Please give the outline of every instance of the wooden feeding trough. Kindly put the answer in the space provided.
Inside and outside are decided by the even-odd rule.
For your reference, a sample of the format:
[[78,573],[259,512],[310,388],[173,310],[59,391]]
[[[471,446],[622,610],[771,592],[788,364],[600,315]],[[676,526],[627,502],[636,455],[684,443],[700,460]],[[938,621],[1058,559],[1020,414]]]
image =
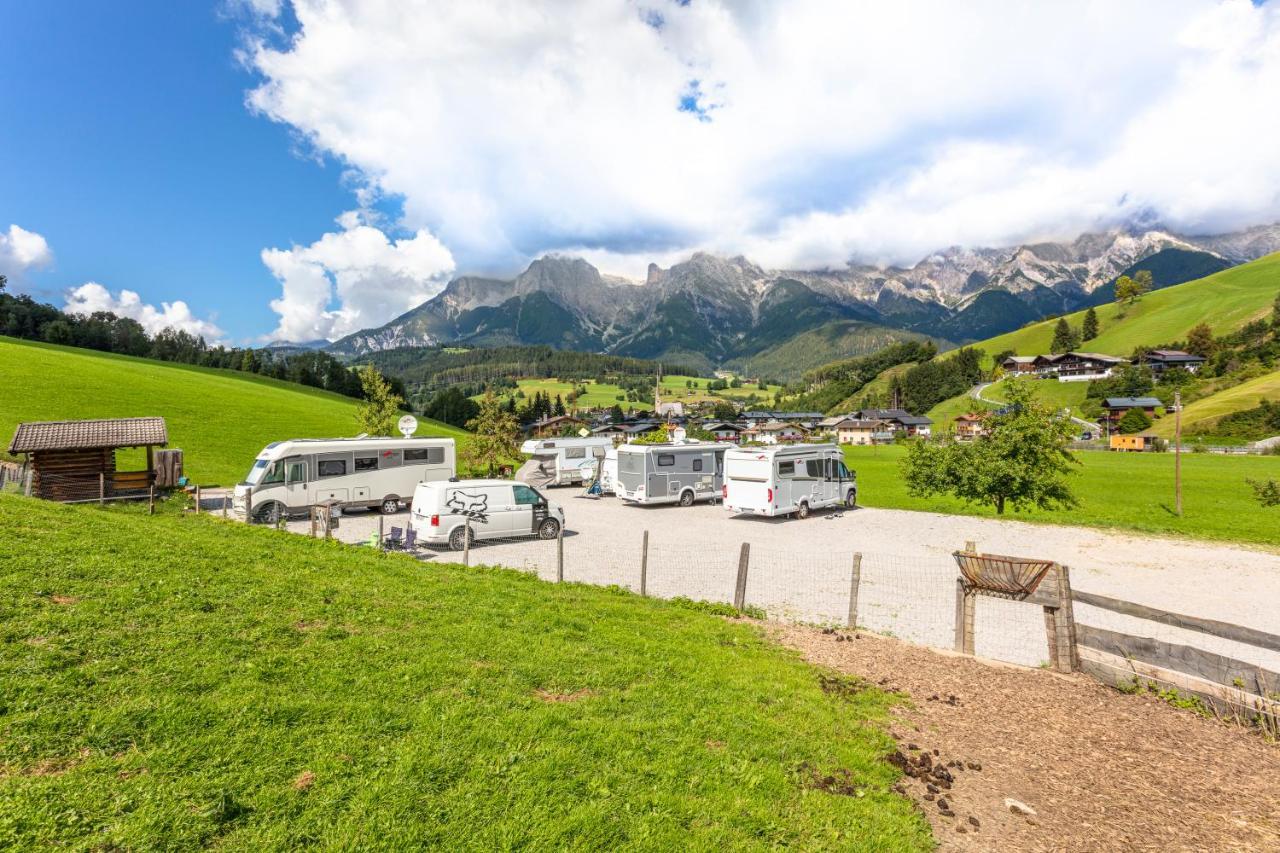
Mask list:
[[1050,560],[977,553],[975,543],[969,542],[964,551],[953,552],[961,577],[957,578],[955,651],[970,655],[974,655],[974,628],[977,595],[985,595],[1042,605],[1051,666],[1058,671],[1071,672],[1078,668],[1073,607],[1068,568]]

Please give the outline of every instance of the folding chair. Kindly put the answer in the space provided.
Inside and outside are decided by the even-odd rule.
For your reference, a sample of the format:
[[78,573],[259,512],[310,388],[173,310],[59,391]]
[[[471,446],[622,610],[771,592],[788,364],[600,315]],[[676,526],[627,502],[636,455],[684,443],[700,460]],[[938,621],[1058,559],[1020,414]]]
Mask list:
[[416,537],[417,539],[416,529],[411,527],[407,529],[403,546],[404,550],[408,551],[412,551],[416,549]]
[[397,550],[402,546],[403,530],[401,527],[390,527],[390,532],[383,544],[383,547],[388,550]]

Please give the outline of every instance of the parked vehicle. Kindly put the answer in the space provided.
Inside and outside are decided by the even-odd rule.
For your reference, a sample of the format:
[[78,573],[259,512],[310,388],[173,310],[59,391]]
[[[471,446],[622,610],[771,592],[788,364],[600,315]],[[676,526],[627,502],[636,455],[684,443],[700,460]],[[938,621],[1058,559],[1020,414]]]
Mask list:
[[599,462],[613,445],[609,437],[574,438],[530,439],[521,446],[521,453],[531,457],[516,474],[516,479],[535,486],[568,485],[579,483],[594,476]]
[[698,500],[713,500],[719,496],[723,481],[726,448],[712,443],[687,442],[649,445],[630,444],[617,447],[617,469],[616,494],[624,500],[644,505],[673,503],[688,507]]
[[600,471],[602,494],[616,494],[618,477],[618,456],[616,448],[611,448],[606,451]]
[[462,550],[466,543],[467,521],[470,517],[471,541],[526,536],[554,539],[564,526],[564,510],[532,486],[508,480],[484,479],[448,482],[427,482],[419,484],[413,495],[410,522],[419,542],[432,545],[445,545],[454,550]]
[[837,505],[856,506],[857,494],[856,473],[847,469],[840,448],[829,444],[797,444],[788,446],[731,448],[725,455],[725,478],[723,492],[725,508],[734,513],[747,513],[764,516],[794,515],[803,519],[813,510]]
[[325,501],[336,501],[341,507],[377,507],[384,513],[398,512],[401,501],[410,499],[419,481],[446,480],[456,476],[456,450],[453,438],[355,438],[351,439],[298,439],[272,443],[260,452],[244,481],[235,487],[233,501],[234,510],[257,522],[274,523],[282,517],[305,513],[312,505]]

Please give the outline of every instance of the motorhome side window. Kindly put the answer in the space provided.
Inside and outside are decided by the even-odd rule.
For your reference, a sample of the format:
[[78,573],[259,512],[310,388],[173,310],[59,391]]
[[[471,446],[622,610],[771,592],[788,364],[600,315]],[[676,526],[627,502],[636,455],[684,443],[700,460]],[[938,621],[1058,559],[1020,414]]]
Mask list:
[[305,482],[307,479],[307,468],[305,462],[298,460],[291,460],[287,462],[288,481],[291,483]]
[[659,454],[656,458],[656,464],[661,467],[667,467],[674,466],[675,458],[673,454]]
[[380,453],[379,466],[381,469],[400,467],[404,459],[404,451],[398,450],[385,450]]
[[284,462],[271,463],[259,484],[264,485],[284,482],[285,466]]
[[378,470],[378,457],[356,457],[354,463],[354,468],[356,472]]
[[584,459],[586,456],[586,447],[571,447],[565,449],[565,457],[568,459]]
[[404,460],[406,464],[430,464],[434,465],[443,464],[444,460],[444,447],[430,447],[428,448],[420,448],[406,449],[404,452]]
[[324,477],[345,476],[347,472],[347,465],[345,460],[322,460],[318,462],[318,477]]
[[823,478],[823,460],[817,459],[806,460],[807,476],[814,478]]
[[795,472],[795,465],[794,461],[782,461],[778,463],[778,476],[794,476]]
[[699,472],[703,470],[703,460],[699,458],[692,459],[692,471]]

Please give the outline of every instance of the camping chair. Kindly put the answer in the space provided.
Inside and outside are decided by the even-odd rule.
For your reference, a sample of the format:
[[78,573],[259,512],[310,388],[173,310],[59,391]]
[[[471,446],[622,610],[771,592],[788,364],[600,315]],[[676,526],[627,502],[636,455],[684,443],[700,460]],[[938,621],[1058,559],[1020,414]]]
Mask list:
[[383,547],[388,550],[397,550],[402,546],[403,530],[401,527],[390,527],[390,533],[384,541]]
[[416,537],[417,539],[416,529],[409,527],[406,532],[403,547],[404,551],[414,551],[416,548]]

